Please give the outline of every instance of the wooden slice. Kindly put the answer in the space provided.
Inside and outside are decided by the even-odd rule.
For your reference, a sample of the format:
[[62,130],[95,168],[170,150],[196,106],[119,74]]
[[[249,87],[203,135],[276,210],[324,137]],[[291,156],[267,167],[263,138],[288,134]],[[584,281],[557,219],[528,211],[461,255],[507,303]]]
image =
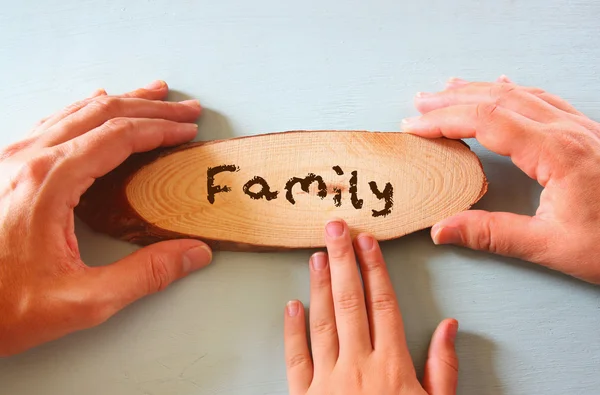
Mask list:
[[487,181],[478,158],[465,143],[444,139],[429,140],[402,133],[351,131],[296,131],[197,143],[135,155],[114,171],[96,181],[84,195],[75,213],[93,229],[127,241],[143,245],[172,238],[198,238],[219,250],[260,251],[324,247],[323,228],[328,219],[338,217],[347,221],[353,233],[370,232],[379,240],[396,238],[431,226],[439,220],[468,209],[487,192]]

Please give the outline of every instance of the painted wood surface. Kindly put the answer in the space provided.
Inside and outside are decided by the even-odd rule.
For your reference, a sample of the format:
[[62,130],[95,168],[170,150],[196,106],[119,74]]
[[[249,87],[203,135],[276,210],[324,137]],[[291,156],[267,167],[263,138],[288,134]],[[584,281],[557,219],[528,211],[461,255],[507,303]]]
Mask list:
[[[598,1],[506,0],[482,2],[473,0],[371,1],[312,0],[300,2],[268,0],[181,1],[147,0],[91,2],[70,0],[4,2],[0,15],[1,145],[18,140],[36,120],[104,86],[109,92],[123,92],[162,77],[175,89],[171,99],[198,98],[208,109],[199,123],[201,139],[227,138],[271,131],[302,129],[397,130],[401,118],[417,114],[411,102],[414,92],[439,90],[447,77],[490,80],[503,73],[524,84],[538,86],[567,98],[589,116],[600,120],[600,30]],[[287,394],[283,359],[282,320],[284,303],[294,297],[308,302],[308,252],[263,254],[217,253],[213,265],[159,294],[135,304],[100,327],[68,337],[10,359],[0,361],[0,394],[22,395],[37,394],[164,394],[275,395]],[[558,394],[600,394],[600,289],[522,262],[450,247],[435,247],[425,231],[383,245],[404,315],[411,352],[421,372],[428,340],[438,320],[454,315],[461,323],[458,345],[461,366],[459,393],[469,395]],[[533,214],[541,189],[509,163],[469,141],[481,158],[490,183],[489,192],[476,207]],[[92,265],[107,264],[135,248],[92,233],[79,222],[77,228],[84,260]]]

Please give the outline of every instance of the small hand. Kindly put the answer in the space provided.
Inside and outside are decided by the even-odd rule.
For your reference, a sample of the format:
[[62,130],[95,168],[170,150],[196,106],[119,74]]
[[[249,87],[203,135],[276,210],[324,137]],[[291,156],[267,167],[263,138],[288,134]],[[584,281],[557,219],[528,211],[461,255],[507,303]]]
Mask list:
[[[328,254],[318,252],[310,258],[311,292],[310,319],[311,355],[307,340],[304,309],[299,301],[288,302],[285,314],[285,349],[290,395],[373,395],[411,394],[448,395],[455,394],[458,374],[458,363],[454,348],[454,340],[458,326],[456,320],[444,320],[434,333],[425,370],[423,386],[419,383],[406,343],[402,320],[395,294],[378,244],[371,235],[361,234],[356,238],[355,245],[360,264],[360,273],[357,268],[355,254],[347,225],[341,219],[327,223],[325,236]],[[364,285],[364,293],[361,283],[361,272]]]
[[197,100],[175,103],[163,102],[169,89],[164,82],[157,81],[147,87],[119,96],[109,96],[102,90],[42,121],[35,127],[31,136],[0,151],[0,295],[0,356],[11,355],[75,331],[98,325],[122,308],[143,296],[161,290],[173,281],[208,264],[211,259],[211,251],[204,243],[190,240],[169,241],[144,248],[110,266],[89,267],[82,263],[74,230],[74,209],[80,197],[95,179],[114,169],[133,153],[185,142],[195,137],[198,127],[192,123],[200,114],[201,108]]
[[446,137],[455,139],[475,137],[485,147],[501,155],[510,156],[515,165],[544,187],[537,212],[533,217],[500,212],[468,211],[442,221],[432,227],[432,238],[436,244],[455,244],[534,262],[596,284],[600,283],[600,124],[588,118],[563,99],[537,88],[519,86],[502,76],[496,83],[470,82],[458,79],[450,80],[446,90],[437,93],[417,95],[416,106],[423,116],[403,121],[404,131],[428,138]]

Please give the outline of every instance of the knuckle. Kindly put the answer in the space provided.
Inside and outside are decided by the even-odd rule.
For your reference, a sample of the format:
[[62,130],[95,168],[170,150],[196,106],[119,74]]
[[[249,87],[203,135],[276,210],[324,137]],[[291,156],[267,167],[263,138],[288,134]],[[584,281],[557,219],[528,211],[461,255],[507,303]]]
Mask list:
[[315,319],[311,324],[311,330],[314,335],[322,335],[335,334],[337,331],[336,326],[334,321],[325,319]]
[[336,245],[329,249],[328,253],[329,255],[330,261],[334,260],[341,261],[351,260],[355,260],[354,250],[350,244],[343,243],[345,244]]
[[84,323],[83,327],[91,327],[99,325],[105,322],[113,314],[113,310],[106,304],[103,304],[95,302],[91,302],[81,306],[81,317],[84,317]]
[[494,114],[498,108],[498,104],[494,103],[481,103],[476,105],[476,118],[480,123],[486,124],[490,122],[493,118]]
[[123,117],[117,117],[109,120],[105,122],[105,125],[108,129],[113,130],[120,131],[130,130],[134,128],[134,123],[131,119]]
[[309,357],[305,354],[301,353],[297,353],[287,358],[287,365],[288,369],[294,369],[294,368],[310,366],[311,362]]
[[121,105],[121,101],[119,98],[108,96],[103,96],[91,101],[90,105],[97,111],[105,114],[112,115],[116,113],[120,110]]
[[148,277],[149,281],[150,291],[158,292],[164,290],[172,281],[172,276],[169,265],[165,256],[160,254],[151,254],[150,257]]
[[348,314],[358,312],[362,305],[363,301],[362,295],[357,292],[343,292],[336,295],[334,299],[337,307],[340,312]]
[[456,355],[450,354],[444,354],[446,355],[441,355],[437,358],[442,364],[446,366],[454,372],[458,373],[459,369],[459,361]]
[[380,293],[373,296],[370,302],[372,310],[375,312],[384,313],[393,313],[398,310],[397,303],[396,299],[394,295],[389,293]]
[[18,167],[11,181],[11,184],[14,190],[19,185],[24,183],[38,185],[43,183],[54,164],[54,159],[48,155],[37,155],[22,162]]
[[365,259],[362,266],[362,271],[367,272],[377,272],[381,271],[384,267],[384,262],[378,259]]
[[61,115],[63,114],[66,115],[71,114],[77,111],[90,102],[87,100],[82,100],[80,101],[79,101],[69,105],[70,106],[65,107]]
[[490,93],[492,97],[496,99],[496,103],[497,102],[504,100],[513,96],[517,91],[516,86],[509,84],[502,84],[498,85],[490,87]]
[[479,230],[474,240],[475,248],[480,250],[489,251],[494,253],[498,251],[493,236],[494,221],[493,216],[488,216],[488,218],[482,222]]

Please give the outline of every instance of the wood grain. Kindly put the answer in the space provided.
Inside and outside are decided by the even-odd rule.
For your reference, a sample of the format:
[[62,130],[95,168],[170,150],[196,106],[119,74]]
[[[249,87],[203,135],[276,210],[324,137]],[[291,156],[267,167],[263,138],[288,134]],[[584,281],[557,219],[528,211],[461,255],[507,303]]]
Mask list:
[[336,217],[345,218],[353,233],[370,232],[379,240],[393,239],[431,226],[439,220],[470,208],[487,191],[487,182],[478,158],[464,143],[445,139],[429,140],[400,133],[349,131],[294,131],[208,142],[195,143],[133,156],[115,171],[100,179],[85,193],[76,209],[76,214],[94,230],[141,245],[174,238],[198,238],[219,250],[254,251],[323,247],[323,227],[327,220]]

